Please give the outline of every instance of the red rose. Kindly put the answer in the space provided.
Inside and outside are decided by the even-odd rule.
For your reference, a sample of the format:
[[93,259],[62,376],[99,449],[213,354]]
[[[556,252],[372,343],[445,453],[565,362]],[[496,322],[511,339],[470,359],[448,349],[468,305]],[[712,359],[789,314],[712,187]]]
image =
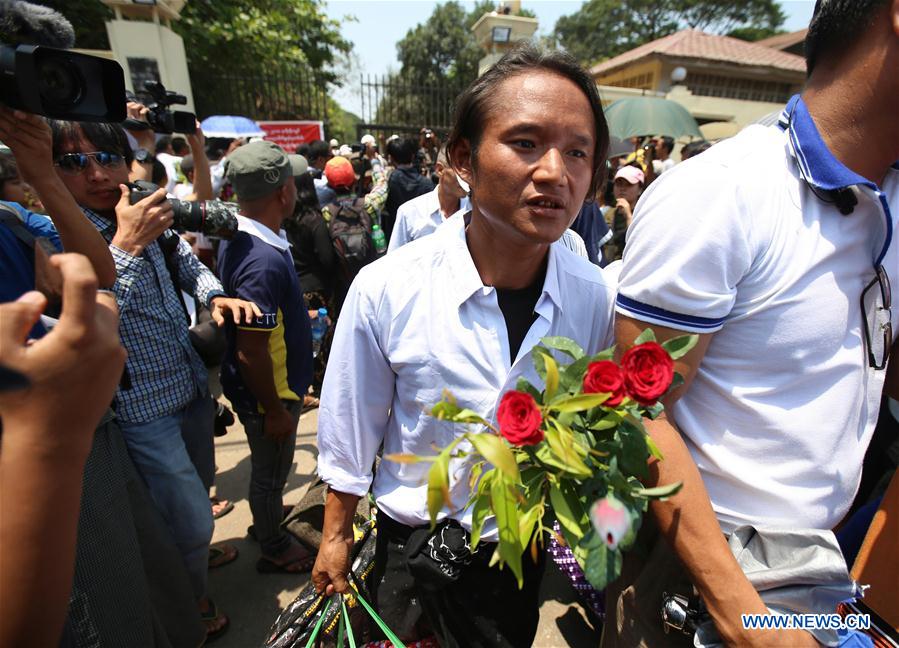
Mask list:
[[541,428],[542,420],[542,415],[534,399],[530,394],[518,391],[510,391],[504,394],[497,411],[497,418],[502,436],[512,444],[518,446],[536,444],[543,440],[544,434]]
[[667,391],[673,379],[674,371],[673,361],[665,349],[656,342],[647,342],[630,348],[624,355],[621,362],[621,368],[624,375],[624,383],[627,394],[636,401],[645,406],[651,406]]
[[619,366],[612,361],[604,360],[589,364],[583,380],[583,393],[611,393],[609,399],[605,401],[604,406],[615,407],[621,403],[625,395],[622,372]]

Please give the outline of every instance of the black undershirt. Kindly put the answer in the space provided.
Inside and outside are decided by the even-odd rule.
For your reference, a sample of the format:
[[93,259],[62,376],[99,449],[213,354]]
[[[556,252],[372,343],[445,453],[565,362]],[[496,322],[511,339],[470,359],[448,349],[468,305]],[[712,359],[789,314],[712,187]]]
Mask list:
[[521,289],[496,289],[498,304],[504,317],[507,329],[510,352],[510,362],[514,363],[526,335],[537,317],[534,309],[539,298],[542,293],[546,272],[546,266],[545,261],[531,285]]

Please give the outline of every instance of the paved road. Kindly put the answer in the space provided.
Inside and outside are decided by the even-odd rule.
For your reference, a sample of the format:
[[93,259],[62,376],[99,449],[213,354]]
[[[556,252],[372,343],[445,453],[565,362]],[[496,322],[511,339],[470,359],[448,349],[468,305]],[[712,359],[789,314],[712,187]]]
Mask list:
[[[240,549],[240,556],[235,563],[210,571],[210,594],[222,610],[229,614],[231,621],[230,631],[213,645],[217,648],[252,648],[260,645],[279,611],[291,601],[308,581],[308,575],[259,574],[254,570],[259,547],[245,536],[252,519],[246,497],[250,468],[250,454],[240,422],[230,428],[227,435],[216,439],[216,459],[218,470],[216,481],[216,494],[235,503],[235,510],[216,521],[214,541],[234,543]],[[591,626],[573,591],[559,572],[550,566],[544,579],[540,623],[534,646],[544,648],[571,646],[575,648],[598,646],[599,633]],[[288,481],[285,501],[290,504],[299,501],[311,482],[316,463],[315,433],[318,413],[313,411],[301,417],[294,467]]]

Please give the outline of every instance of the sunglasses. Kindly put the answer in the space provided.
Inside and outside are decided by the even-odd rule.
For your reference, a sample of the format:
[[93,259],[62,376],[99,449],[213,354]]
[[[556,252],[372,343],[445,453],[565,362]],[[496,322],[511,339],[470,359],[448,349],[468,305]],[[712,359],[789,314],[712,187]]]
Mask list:
[[879,370],[886,368],[892,345],[891,306],[891,289],[888,276],[881,264],[876,269],[875,277],[864,289],[861,296],[861,306],[863,319],[866,348],[870,367]]
[[54,164],[64,173],[72,175],[80,173],[87,169],[92,159],[95,162],[101,167],[111,169],[118,168],[124,164],[124,157],[118,154],[104,151],[99,152],[81,153],[68,153],[60,155],[55,159]]

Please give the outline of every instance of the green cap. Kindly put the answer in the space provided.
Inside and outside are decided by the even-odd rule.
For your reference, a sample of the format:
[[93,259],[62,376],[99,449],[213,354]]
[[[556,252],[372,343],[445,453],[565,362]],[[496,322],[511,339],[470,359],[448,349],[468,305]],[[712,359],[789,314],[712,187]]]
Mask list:
[[272,194],[293,177],[291,162],[283,149],[272,142],[262,141],[254,141],[240,147],[227,156],[225,174],[240,199],[253,200]]

